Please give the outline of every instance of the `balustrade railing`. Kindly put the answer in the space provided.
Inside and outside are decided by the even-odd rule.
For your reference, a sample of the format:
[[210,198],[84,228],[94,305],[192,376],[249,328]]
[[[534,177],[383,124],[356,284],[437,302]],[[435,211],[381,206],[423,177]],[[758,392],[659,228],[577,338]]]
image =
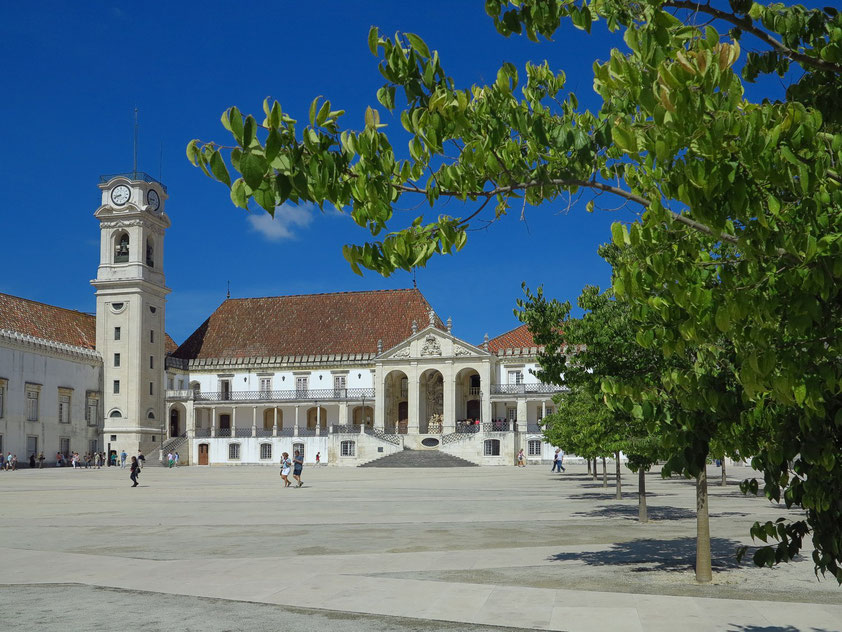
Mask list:
[[252,437],[252,427],[236,427],[234,435],[236,437]]
[[218,437],[230,437],[231,435],[231,429],[229,428],[221,428],[215,430],[215,435]]
[[218,402],[289,401],[302,400],[326,402],[327,401],[374,400],[375,388],[349,388],[347,389],[300,389],[278,390],[238,391],[220,391],[216,392],[198,391],[167,391],[167,399],[188,399],[192,396],[195,401]]
[[346,434],[359,434],[359,426],[355,426],[350,424],[337,424],[332,426],[333,433]]
[[507,420],[496,420],[489,422],[482,423],[483,432],[507,432],[514,429],[514,422]]
[[256,436],[259,437],[269,437],[273,436],[273,429],[271,428],[257,428],[256,432]]
[[495,384],[491,385],[491,395],[498,395],[543,394],[549,394],[566,391],[565,387],[551,384],[539,383],[522,383],[520,384]]
[[211,433],[210,429],[208,428],[196,428],[195,433],[195,437],[199,438],[210,437]]
[[399,437],[396,434],[392,433],[391,434],[377,428],[366,426],[364,431],[365,433],[387,442],[391,443],[395,445],[400,445],[401,441]]
[[455,430],[457,434],[470,434],[479,433],[481,426],[479,423],[472,420],[457,420]]

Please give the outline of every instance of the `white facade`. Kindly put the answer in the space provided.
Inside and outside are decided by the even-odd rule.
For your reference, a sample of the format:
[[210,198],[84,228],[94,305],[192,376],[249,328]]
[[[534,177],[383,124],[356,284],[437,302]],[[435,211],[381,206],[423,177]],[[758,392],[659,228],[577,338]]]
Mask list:
[[44,453],[45,465],[54,465],[59,451],[65,454],[101,451],[102,407],[101,403],[102,367],[100,355],[89,349],[59,343],[0,329],[0,450],[17,455],[19,467],[26,467],[32,454]]

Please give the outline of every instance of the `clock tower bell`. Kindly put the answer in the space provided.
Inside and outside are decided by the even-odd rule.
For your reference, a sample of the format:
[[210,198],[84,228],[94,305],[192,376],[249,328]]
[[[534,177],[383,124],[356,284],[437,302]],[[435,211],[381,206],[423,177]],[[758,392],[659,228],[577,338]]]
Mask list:
[[94,215],[100,222],[101,240],[99,265],[96,279],[91,282],[96,289],[96,347],[103,357],[103,411],[104,415],[103,444],[109,451],[126,451],[130,457],[141,450],[145,455],[157,448],[165,421],[164,377],[166,352],[165,313],[166,295],[171,291],[166,287],[163,269],[165,232],[171,222],[165,213],[166,187],[147,174],[140,172],[101,176],[99,187],[102,193],[101,204]]

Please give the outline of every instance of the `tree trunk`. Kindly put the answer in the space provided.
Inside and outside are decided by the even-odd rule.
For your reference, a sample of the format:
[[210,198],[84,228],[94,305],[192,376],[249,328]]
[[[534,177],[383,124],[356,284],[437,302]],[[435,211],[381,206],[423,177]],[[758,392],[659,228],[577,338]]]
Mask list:
[[711,549],[706,470],[706,464],[696,478],[697,524],[696,565],[696,581],[700,583],[707,583],[712,580],[711,559]]
[[721,461],[721,486],[727,486],[727,483],[726,468],[724,455]]
[[602,468],[603,484],[603,488],[607,488],[607,479],[606,458],[602,456]]
[[638,472],[639,486],[639,521],[642,523],[648,523],[648,516],[645,492],[645,470],[641,466]]
[[597,480],[597,459],[598,458],[594,457],[593,462],[593,469],[592,474],[593,480]]
[[622,500],[622,491],[621,474],[620,453],[618,450],[615,454],[616,488],[616,500]]
[[587,460],[588,469],[588,473],[590,476],[591,472],[591,460],[589,457]]

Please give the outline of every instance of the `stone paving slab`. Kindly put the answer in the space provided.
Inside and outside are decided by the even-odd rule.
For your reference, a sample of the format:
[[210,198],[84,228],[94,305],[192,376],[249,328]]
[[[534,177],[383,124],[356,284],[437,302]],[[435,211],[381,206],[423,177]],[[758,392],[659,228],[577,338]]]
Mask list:
[[[144,489],[129,490],[120,471],[23,471],[0,476],[0,503],[5,519],[0,527],[0,559],[5,584],[68,584],[392,617],[545,630],[673,631],[842,631],[842,592],[829,582],[816,583],[809,560],[771,571],[736,565],[727,547],[745,542],[749,524],[776,515],[779,509],[762,500],[745,498],[735,488],[711,488],[712,532],[723,544],[714,582],[722,589],[731,586],[731,599],[715,598],[695,583],[684,555],[693,533],[693,486],[686,481],[650,479],[649,506],[665,518],[643,526],[627,517],[636,499],[613,500],[613,492],[585,477],[551,475],[543,468],[483,468],[464,470],[350,470],[327,468],[304,470],[308,488],[281,490],[274,468],[190,468],[143,472]],[[770,586],[804,600],[785,604],[762,599]],[[529,574],[556,575],[565,588],[529,585]],[[636,583],[667,588],[680,595],[632,592]],[[64,521],[74,524],[73,539],[55,527]],[[119,526],[118,535],[103,537],[103,526]],[[588,589],[570,589],[570,577],[579,578]],[[494,570],[497,583],[488,583],[486,572]]]

